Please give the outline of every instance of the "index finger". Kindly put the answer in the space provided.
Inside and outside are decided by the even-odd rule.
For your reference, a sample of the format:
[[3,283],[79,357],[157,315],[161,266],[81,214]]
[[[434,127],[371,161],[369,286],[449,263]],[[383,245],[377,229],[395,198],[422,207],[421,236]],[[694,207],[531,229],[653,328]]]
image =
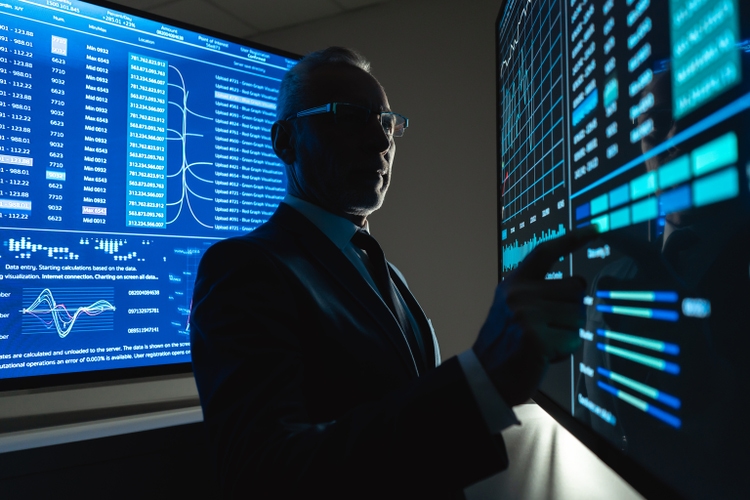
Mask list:
[[516,275],[525,279],[542,279],[546,274],[554,263],[558,261],[560,257],[572,252],[596,238],[599,234],[597,226],[593,224],[580,229],[575,229],[568,233],[560,237],[539,244],[521,263],[515,271]]

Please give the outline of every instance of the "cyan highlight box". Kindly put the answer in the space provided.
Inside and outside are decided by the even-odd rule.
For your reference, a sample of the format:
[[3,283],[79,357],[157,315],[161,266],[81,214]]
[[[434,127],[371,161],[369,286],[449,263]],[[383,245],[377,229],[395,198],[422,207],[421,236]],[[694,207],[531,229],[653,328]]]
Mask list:
[[657,188],[657,176],[656,172],[649,172],[631,181],[630,184],[630,194],[632,200],[636,200],[645,196],[655,193]]
[[609,196],[609,204],[611,208],[613,208],[629,202],[630,200],[629,186],[626,184],[621,186],[610,191]]
[[649,198],[633,204],[631,208],[632,210],[632,222],[633,224],[654,219],[658,216],[658,204],[656,198]]
[[507,235],[508,233],[507,229],[503,229],[505,230],[502,230],[502,240],[503,240],[507,239]]
[[586,218],[590,216],[591,215],[590,208],[590,204],[588,203],[584,203],[586,204],[580,206],[576,208],[576,220],[578,220]]
[[737,162],[738,156],[737,136],[734,132],[730,132],[704,145],[697,148],[691,152],[691,159],[693,175],[697,177]]
[[607,193],[591,200],[590,207],[591,215],[594,215],[605,212],[609,209],[608,197]]
[[604,101],[604,106],[606,107],[610,105],[614,101],[618,98],[619,90],[618,80],[615,77],[606,83],[604,89],[603,95]]
[[689,180],[691,176],[690,167],[690,161],[688,155],[684,155],[659,168],[657,172],[658,174],[658,183],[660,189],[665,189]]
[[662,213],[667,214],[684,210],[691,207],[692,203],[691,198],[691,190],[689,185],[685,185],[664,193],[659,197],[659,201]]
[[609,215],[603,215],[605,216],[598,217],[591,220],[591,224],[598,226],[599,232],[602,233],[609,231],[610,228]]
[[596,88],[579,106],[578,108],[573,111],[572,116],[572,123],[574,127],[579,123],[590,113],[595,110],[598,103],[598,91]]
[[46,173],[46,179],[49,180],[65,181],[66,179],[66,172],[64,171],[54,171],[48,170],[44,173]]
[[693,204],[697,207],[703,206],[736,197],[739,193],[739,182],[737,168],[729,168],[693,182]]
[[0,210],[5,209],[31,211],[32,207],[32,201],[24,201],[12,199],[0,199]]
[[624,227],[629,226],[631,221],[630,214],[630,207],[624,207],[624,208],[614,211],[610,215],[610,229],[615,230]]

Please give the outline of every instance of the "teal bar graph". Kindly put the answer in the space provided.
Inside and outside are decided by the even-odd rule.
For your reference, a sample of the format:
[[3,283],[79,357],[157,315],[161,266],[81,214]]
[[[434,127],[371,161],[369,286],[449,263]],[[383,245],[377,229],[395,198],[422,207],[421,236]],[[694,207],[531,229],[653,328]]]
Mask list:
[[694,181],[693,186],[693,205],[699,207],[736,197],[739,193],[739,181],[737,169],[733,167]]
[[678,355],[680,351],[679,347],[675,344],[638,336],[612,331],[611,330],[597,329],[597,335],[620,342],[659,352],[662,352],[673,355]]
[[634,224],[657,218],[658,213],[658,204],[656,198],[648,198],[632,205],[632,223]]
[[738,158],[738,152],[737,137],[734,132],[730,132],[718,138],[693,150],[691,154],[691,159],[693,174],[697,177],[736,163]]
[[596,371],[601,375],[606,377],[643,395],[667,405],[675,409],[679,409],[681,405],[680,399],[666,393],[646,384],[637,381],[618,373],[599,367]]
[[675,363],[651,356],[642,354],[629,350],[601,343],[597,343],[597,348],[602,351],[658,370],[675,375],[680,374],[680,367]]
[[659,186],[662,190],[687,181],[691,178],[690,164],[689,155],[684,155],[666,164],[658,169],[658,176]]
[[594,215],[605,212],[609,209],[608,197],[607,193],[596,198],[592,199],[590,203],[590,207],[591,215]]
[[610,214],[610,226],[611,230],[615,230],[624,227],[629,226],[631,222],[630,213],[630,207],[626,207],[615,211]]
[[630,191],[631,199],[634,200],[647,196],[656,192],[657,186],[657,177],[656,172],[649,172],[638,177],[630,182]]
[[598,226],[600,234],[606,232],[610,230],[610,226],[609,215],[604,215],[591,220],[591,224]]
[[642,411],[678,429],[681,427],[681,420],[677,417],[662,410],[634,396],[601,381],[597,381],[597,385],[601,388]]

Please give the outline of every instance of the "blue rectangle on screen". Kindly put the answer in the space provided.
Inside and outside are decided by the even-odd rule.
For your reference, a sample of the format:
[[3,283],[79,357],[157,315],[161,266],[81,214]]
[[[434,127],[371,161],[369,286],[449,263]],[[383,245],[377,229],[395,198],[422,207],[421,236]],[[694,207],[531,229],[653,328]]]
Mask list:
[[685,185],[664,193],[659,198],[662,213],[667,214],[684,210],[692,206],[690,185]]
[[586,204],[580,206],[576,208],[576,220],[578,220],[586,218],[590,216],[590,204],[588,203],[584,203]]
[[505,240],[507,237],[507,230],[502,230],[502,240]]
[[677,302],[679,297],[677,292],[671,291],[654,291],[654,302],[669,302],[673,303]]
[[630,201],[629,194],[629,186],[626,184],[621,186],[610,191],[609,196],[609,201],[610,209],[626,203]]
[[613,230],[624,227],[630,225],[630,207],[624,207],[624,208],[611,212],[610,217],[610,221],[611,229]]
[[657,319],[662,320],[674,322],[678,321],[680,315],[675,311],[670,310],[652,309],[651,312],[653,319]]
[[594,89],[592,93],[573,111],[572,116],[572,121],[573,127],[577,125],[590,113],[595,110],[598,103],[598,89]]
[[649,198],[633,204],[631,208],[632,210],[632,223],[635,224],[645,221],[655,219],[658,214],[658,206],[656,198]]

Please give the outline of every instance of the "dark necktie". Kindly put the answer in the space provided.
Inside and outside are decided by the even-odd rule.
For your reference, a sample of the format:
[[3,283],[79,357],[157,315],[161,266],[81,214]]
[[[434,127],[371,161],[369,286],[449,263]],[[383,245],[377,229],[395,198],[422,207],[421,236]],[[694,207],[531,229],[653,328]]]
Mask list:
[[425,365],[425,351],[422,339],[418,333],[414,331],[410,322],[403,308],[396,289],[391,279],[388,265],[381,247],[369,233],[360,230],[355,233],[351,240],[353,244],[366,252],[370,262],[371,275],[377,286],[383,299],[399,323],[418,367],[421,371]]

